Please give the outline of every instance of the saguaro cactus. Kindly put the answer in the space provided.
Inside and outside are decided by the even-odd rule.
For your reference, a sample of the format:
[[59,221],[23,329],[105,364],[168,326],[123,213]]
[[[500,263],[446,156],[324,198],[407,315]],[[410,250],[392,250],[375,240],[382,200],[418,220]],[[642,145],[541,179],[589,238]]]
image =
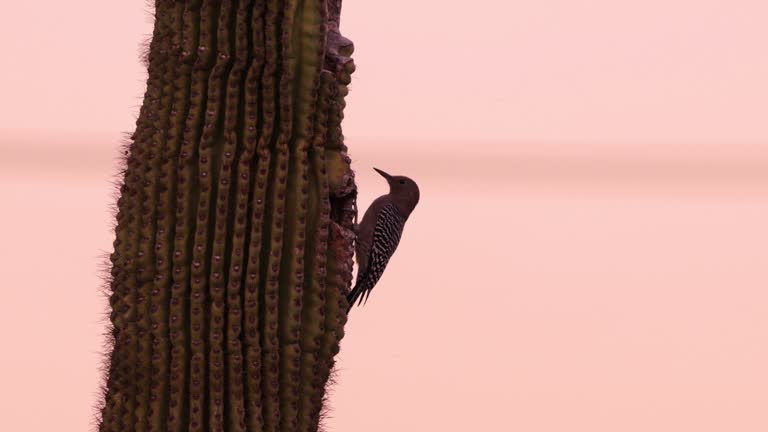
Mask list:
[[350,287],[356,189],[340,127],[345,96],[354,66],[350,58],[353,44],[338,33],[341,0],[156,0],[154,30],[148,54],[148,86],[134,132],[124,151],[124,179],[119,183],[114,248],[110,256],[107,292],[111,307],[110,322],[111,352],[107,353],[103,398],[98,408],[98,431],[317,431],[325,391],[346,322],[346,295]]

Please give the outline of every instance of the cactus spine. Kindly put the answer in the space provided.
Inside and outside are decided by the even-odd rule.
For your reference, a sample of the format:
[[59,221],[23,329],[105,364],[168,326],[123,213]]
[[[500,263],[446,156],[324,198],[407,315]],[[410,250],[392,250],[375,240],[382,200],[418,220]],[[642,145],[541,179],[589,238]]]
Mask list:
[[147,88],[134,133],[125,149],[124,176],[119,187],[114,244],[108,280],[111,343],[103,399],[97,409],[99,432],[149,431],[313,431],[318,429],[325,392],[346,320],[346,295],[350,287],[356,189],[341,132],[344,99],[354,66],[350,58],[353,44],[338,33],[340,0],[156,0],[155,26],[149,50]]

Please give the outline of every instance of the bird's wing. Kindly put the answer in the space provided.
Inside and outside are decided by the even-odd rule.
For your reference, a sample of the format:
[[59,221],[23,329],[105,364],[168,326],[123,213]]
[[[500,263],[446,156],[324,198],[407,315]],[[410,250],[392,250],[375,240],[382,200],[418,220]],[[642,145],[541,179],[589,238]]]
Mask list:
[[367,209],[358,227],[355,246],[355,257],[358,265],[359,275],[367,267],[373,241],[373,237],[376,223],[378,223],[378,217],[381,210],[389,201],[388,195],[384,195],[376,199]]
[[378,282],[386,267],[390,258],[398,246],[401,236],[403,226],[405,221],[399,214],[394,204],[388,204],[383,206],[377,218],[373,234],[373,239],[369,254],[367,261],[367,266],[363,272],[359,273],[356,285],[360,285],[361,294],[365,294],[366,301],[374,285]]

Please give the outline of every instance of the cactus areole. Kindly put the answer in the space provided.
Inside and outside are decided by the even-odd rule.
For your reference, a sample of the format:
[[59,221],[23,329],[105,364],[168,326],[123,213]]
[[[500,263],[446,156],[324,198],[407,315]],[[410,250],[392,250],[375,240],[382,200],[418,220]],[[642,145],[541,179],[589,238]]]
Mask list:
[[97,409],[96,429],[101,432],[316,431],[321,421],[325,391],[344,332],[348,294],[352,277],[356,186],[340,127],[353,63],[350,57],[354,45],[339,33],[340,0],[190,0],[184,1],[156,0],[154,30],[147,57],[148,83],[133,135],[123,150],[124,176],[119,183],[114,245],[106,289],[110,301],[109,352],[105,354],[103,396]]

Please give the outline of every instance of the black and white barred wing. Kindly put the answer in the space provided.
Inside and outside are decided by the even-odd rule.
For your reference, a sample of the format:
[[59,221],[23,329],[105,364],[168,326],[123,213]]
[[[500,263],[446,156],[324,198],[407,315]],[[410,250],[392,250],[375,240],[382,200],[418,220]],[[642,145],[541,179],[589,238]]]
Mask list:
[[359,303],[363,302],[363,296],[366,302],[371,291],[382,275],[391,257],[399,244],[405,221],[399,214],[394,204],[387,204],[381,209],[377,218],[367,268],[359,273],[354,289],[350,293],[350,307],[359,296]]

